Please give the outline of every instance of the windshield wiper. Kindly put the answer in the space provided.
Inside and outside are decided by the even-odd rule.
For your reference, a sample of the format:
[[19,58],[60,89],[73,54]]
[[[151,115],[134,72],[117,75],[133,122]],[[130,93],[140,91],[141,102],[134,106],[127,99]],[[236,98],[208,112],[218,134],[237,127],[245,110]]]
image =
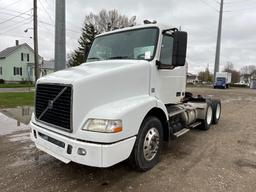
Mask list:
[[114,57],[109,57],[108,60],[115,59],[128,59],[130,57],[126,56],[116,56]]

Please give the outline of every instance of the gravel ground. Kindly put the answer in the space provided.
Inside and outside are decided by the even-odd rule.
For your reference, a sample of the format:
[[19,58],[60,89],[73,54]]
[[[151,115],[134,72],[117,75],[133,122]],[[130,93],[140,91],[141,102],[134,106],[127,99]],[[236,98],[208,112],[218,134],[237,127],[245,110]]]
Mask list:
[[[104,169],[94,168],[83,166],[73,163],[66,165],[48,155],[36,150],[32,142],[30,142],[28,135],[29,130],[21,126],[22,129],[13,128],[13,133],[1,134],[1,130],[10,128],[3,125],[2,121],[6,121],[5,116],[0,116],[0,187],[1,191],[43,191],[47,192],[52,191],[87,191],[85,192],[96,191],[190,191],[202,192],[209,191],[219,192],[228,191],[255,192],[256,186],[256,90],[242,89],[217,90],[205,88],[188,88],[193,92],[197,94],[208,95],[213,95],[221,98],[223,104],[222,115],[221,119],[218,125],[212,126],[209,131],[203,131],[196,129],[191,131],[187,134],[165,145],[160,163],[153,169],[145,173],[139,173],[131,170],[127,163],[123,162],[110,168]],[[16,126],[14,121],[11,126]]]

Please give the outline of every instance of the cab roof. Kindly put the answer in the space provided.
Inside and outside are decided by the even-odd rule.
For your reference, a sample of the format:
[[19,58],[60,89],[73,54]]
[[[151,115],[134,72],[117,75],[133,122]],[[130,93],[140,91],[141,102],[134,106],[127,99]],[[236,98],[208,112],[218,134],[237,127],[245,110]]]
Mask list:
[[159,28],[160,31],[167,29],[173,28],[173,26],[170,26],[158,24],[141,24],[143,25],[138,25],[130,27],[126,27],[121,29],[117,29],[109,32],[105,32],[96,36],[97,37],[98,37],[102,36],[116,33],[130,30],[138,29],[149,28],[154,27]]

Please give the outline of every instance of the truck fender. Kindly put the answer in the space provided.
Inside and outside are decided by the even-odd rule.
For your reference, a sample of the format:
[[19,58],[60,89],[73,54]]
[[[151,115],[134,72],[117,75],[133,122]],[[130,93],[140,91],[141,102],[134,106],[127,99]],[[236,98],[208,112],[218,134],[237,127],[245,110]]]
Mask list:
[[[117,101],[100,106],[90,111],[86,116],[83,123],[80,125],[82,126],[85,124],[86,120],[91,118],[98,119],[112,119],[116,120],[121,119],[123,124],[123,131],[118,134],[114,135],[116,136],[111,136],[111,141],[113,142],[131,137],[136,136],[138,133],[139,129],[146,114],[153,108],[157,107],[157,98],[146,95],[143,95]],[[89,136],[90,132],[86,135]]]

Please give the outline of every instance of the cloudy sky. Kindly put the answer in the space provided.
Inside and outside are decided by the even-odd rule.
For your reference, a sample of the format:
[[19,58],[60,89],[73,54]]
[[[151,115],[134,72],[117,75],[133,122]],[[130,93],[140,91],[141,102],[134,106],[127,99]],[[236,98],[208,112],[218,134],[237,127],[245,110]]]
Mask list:
[[[121,13],[130,17],[136,15],[138,24],[141,24],[144,19],[150,19],[155,20],[159,23],[180,27],[189,33],[188,53],[189,71],[196,73],[209,65],[211,71],[213,71],[217,32],[219,0],[157,0],[128,0],[110,0],[106,1],[100,0],[66,0],[67,12],[67,54],[77,47],[77,42],[85,16],[91,12],[97,13],[102,9],[116,9]],[[224,0],[224,10],[221,57],[221,70],[227,61],[231,61],[238,70],[245,65],[256,65],[256,0]],[[32,46],[34,45],[31,38],[33,30],[29,29],[27,33],[23,32],[26,28],[32,28],[32,0],[0,0],[0,50],[14,45],[16,38],[22,43],[26,42]],[[38,0],[39,14],[39,47],[40,55],[47,59],[52,59],[54,54],[54,0]]]

